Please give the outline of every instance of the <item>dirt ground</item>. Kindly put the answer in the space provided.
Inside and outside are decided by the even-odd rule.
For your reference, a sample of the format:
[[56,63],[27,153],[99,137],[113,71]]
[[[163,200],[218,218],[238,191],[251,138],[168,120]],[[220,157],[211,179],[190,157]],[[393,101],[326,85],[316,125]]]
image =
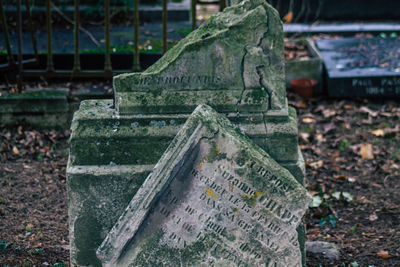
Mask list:
[[313,99],[309,101],[304,101],[290,94],[290,104],[297,107],[299,118],[299,142],[306,161],[307,177],[307,188],[314,197],[316,207],[322,199],[320,206],[310,209],[306,216],[307,234],[308,240],[328,241],[337,244],[341,253],[341,260],[332,262],[322,259],[308,257],[308,266],[385,266],[400,266],[400,130],[399,126],[400,114],[400,103],[391,101],[341,100]]
[[[306,162],[307,174],[307,188],[314,198],[313,206],[306,215],[307,237],[310,241],[326,241],[336,244],[340,250],[340,260],[330,261],[325,258],[309,254],[307,258],[307,266],[400,266],[400,104],[392,101],[373,102],[365,100],[330,100],[322,98],[303,100],[293,94],[289,94],[290,103],[298,110],[299,140]],[[68,224],[65,169],[68,155],[68,131],[35,130],[26,125],[16,125],[12,127],[0,126],[0,266],[68,266],[69,257],[68,246]]]

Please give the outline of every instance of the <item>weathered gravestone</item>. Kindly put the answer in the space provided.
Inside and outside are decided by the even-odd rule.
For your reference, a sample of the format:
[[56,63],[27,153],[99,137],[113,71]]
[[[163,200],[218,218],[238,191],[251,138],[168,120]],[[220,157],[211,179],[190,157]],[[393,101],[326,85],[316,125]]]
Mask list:
[[381,97],[400,98],[400,37],[388,38],[375,37],[373,38],[353,38],[321,39],[316,42],[318,48],[323,59],[326,70],[326,84],[329,96],[336,97]]
[[[265,151],[281,166],[289,171],[300,184],[304,184],[304,163],[298,144],[296,114],[293,108],[288,107],[285,92],[282,24],[276,11],[263,0],[246,0],[230,7],[210,19],[166,53],[162,59],[143,73],[121,75],[114,78],[114,101],[104,100],[82,101],[79,111],[75,113],[71,128],[70,155],[67,169],[69,202],[71,261],[71,266],[102,266],[96,255],[97,250],[142,184],[189,116],[199,104],[208,104],[218,112],[225,114],[232,123]],[[298,228],[300,249],[304,252],[304,230],[301,223]]]
[[107,236],[98,251],[98,257],[102,259],[104,266],[292,266],[301,266],[301,255],[296,228],[300,223],[311,199],[306,190],[290,173],[233,126],[229,120],[209,107],[200,105],[189,118],[172,142],[151,173]]

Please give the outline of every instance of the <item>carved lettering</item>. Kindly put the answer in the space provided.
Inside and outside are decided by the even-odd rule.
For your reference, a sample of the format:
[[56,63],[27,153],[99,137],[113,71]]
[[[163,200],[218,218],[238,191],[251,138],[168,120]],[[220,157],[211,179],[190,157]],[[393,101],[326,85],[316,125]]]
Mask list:
[[352,79],[352,86],[355,87],[364,87],[373,86],[372,80],[368,79]]
[[224,232],[225,230],[226,232],[226,227],[223,227],[210,220],[209,220],[206,225],[208,228],[219,234],[223,234]]
[[189,206],[191,205],[187,205],[187,208],[186,206],[185,211],[189,213],[191,215],[195,214],[196,213],[198,212],[194,209]]
[[255,190],[254,190],[248,185],[242,181],[241,180],[241,179],[236,177],[232,174],[230,173],[226,170],[222,170],[220,169],[222,177],[226,179],[227,181],[232,183],[232,185],[236,187],[242,191],[243,193],[251,196],[256,194]]
[[221,79],[222,78],[214,76],[206,75],[199,75],[197,76],[162,76],[150,78],[151,77],[146,77],[136,80],[135,84],[138,85],[142,86],[161,85],[166,85],[193,84],[211,84],[215,85],[220,83]]
[[243,243],[239,246],[239,250],[240,248],[243,252],[247,252],[249,253],[255,257],[255,259],[259,259],[263,256],[261,254],[257,252],[253,247],[252,249],[248,243]]
[[271,186],[285,193],[293,189],[290,185],[286,183],[281,180],[275,175],[273,174],[268,170],[260,166],[254,162],[253,161],[250,165],[250,167],[258,173],[261,177],[265,178],[271,182]]
[[170,211],[169,210],[168,211],[166,207],[162,207],[160,211],[160,214],[164,215],[166,218],[170,215]]

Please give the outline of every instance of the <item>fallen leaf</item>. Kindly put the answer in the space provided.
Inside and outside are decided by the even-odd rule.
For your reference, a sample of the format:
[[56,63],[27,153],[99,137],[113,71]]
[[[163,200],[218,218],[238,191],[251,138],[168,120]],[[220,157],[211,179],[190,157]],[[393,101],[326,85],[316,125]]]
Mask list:
[[301,132],[300,131],[299,135],[301,139],[305,142],[309,142],[310,135],[309,133]]
[[304,109],[308,108],[308,107],[307,103],[302,100],[299,101],[295,103],[297,104],[295,106],[299,108]]
[[311,229],[307,229],[307,233],[311,235],[319,235],[320,233],[320,232],[319,228],[315,228]]
[[384,137],[385,134],[383,130],[382,129],[379,129],[372,131],[372,134],[378,137]]
[[344,109],[349,110],[353,107],[350,105],[344,105],[344,107],[343,105]]
[[323,113],[323,117],[326,118],[332,117],[332,116],[336,115],[336,111],[332,109],[326,109],[321,113]]
[[400,132],[399,124],[398,126],[397,124],[395,128],[388,128],[384,130],[384,136],[387,137],[391,137],[396,135],[396,133]]
[[304,116],[302,119],[303,123],[309,124],[314,123],[315,123],[315,119],[313,117],[309,116]]
[[16,173],[16,171],[8,168],[6,167],[3,169],[8,172],[15,173]]
[[309,166],[315,169],[318,169],[322,167],[323,165],[323,161],[321,160],[314,162],[308,164]]
[[317,191],[311,191],[313,190],[307,192],[312,196],[314,196],[320,193]]
[[333,197],[338,200],[340,199],[341,192],[334,192],[333,194],[332,192],[332,197]]
[[371,185],[377,188],[382,188],[383,186],[379,184],[375,183],[370,183]]
[[362,197],[358,197],[356,201],[361,203],[364,204],[373,204],[373,202],[369,200],[369,199],[364,196],[360,196]]
[[396,170],[400,169],[400,166],[398,164],[394,163],[390,165],[390,168],[393,169],[398,169]]
[[342,195],[344,199],[348,202],[352,202],[354,198],[353,195],[349,194],[351,193],[346,192],[342,192]]
[[334,123],[330,123],[326,124],[322,127],[324,128],[324,132],[325,134],[336,128]]
[[29,169],[33,168],[29,165],[23,163],[22,165],[24,167],[22,168]]
[[33,226],[34,225],[30,223],[26,225],[25,230],[25,231],[30,232],[32,231]]
[[360,148],[360,154],[363,160],[364,159],[374,159],[373,149],[371,144],[362,144]]
[[352,183],[356,182],[356,179],[353,177],[348,177],[348,179],[347,180]]
[[379,218],[378,217],[376,214],[371,214],[369,217],[369,220],[371,221],[375,221]]
[[392,113],[386,112],[381,112],[380,115],[386,117],[391,117],[394,115]]
[[315,139],[316,139],[318,143],[321,143],[325,141],[325,139],[322,134],[318,133],[315,135]]
[[359,111],[365,113],[367,113],[373,117],[375,117],[379,114],[378,113],[377,111],[373,111],[370,109],[366,107],[361,107]]
[[12,151],[14,155],[19,155],[20,153],[17,147],[15,146],[14,145]]
[[340,153],[338,152],[336,152],[332,154],[331,157],[334,158],[341,156],[340,155]]
[[293,19],[293,12],[291,11],[289,12],[283,17],[283,21],[287,23],[291,23]]
[[323,200],[322,199],[319,195],[314,196],[312,197],[312,201],[310,205],[311,208],[315,208],[319,207],[322,203]]
[[346,175],[334,175],[334,178],[337,179],[347,179],[348,176]]
[[388,251],[381,250],[381,252],[380,250],[377,254],[376,252],[376,256],[381,258],[383,259],[387,259],[389,258],[389,254]]

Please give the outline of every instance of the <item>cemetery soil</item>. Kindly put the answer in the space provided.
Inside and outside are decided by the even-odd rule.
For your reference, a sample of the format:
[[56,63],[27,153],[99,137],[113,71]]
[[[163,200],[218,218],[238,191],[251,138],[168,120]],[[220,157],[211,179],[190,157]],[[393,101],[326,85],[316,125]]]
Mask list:
[[[320,98],[305,100],[289,93],[289,102],[298,110],[299,142],[306,161],[307,177],[307,189],[313,195],[314,201],[305,218],[307,229],[307,237],[309,241],[324,241],[336,244],[340,250],[340,260],[330,260],[325,257],[307,254],[308,266],[400,266],[400,130],[399,126],[400,114],[400,103],[388,101],[373,102],[365,100],[331,100]],[[66,181],[65,172],[68,154],[68,139],[69,131],[37,130],[24,124],[12,126],[0,126],[0,266],[69,266]]]

